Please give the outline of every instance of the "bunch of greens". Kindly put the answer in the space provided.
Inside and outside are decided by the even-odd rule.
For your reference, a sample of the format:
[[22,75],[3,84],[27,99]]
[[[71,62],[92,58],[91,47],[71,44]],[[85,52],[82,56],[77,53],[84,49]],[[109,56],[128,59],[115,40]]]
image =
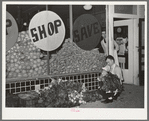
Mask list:
[[[83,99],[81,98],[83,97],[79,96],[82,90],[82,83],[71,81],[66,81],[62,80],[58,81],[54,80],[56,81],[50,85],[49,86],[49,87],[41,91],[40,90],[40,95],[37,106],[40,107],[73,107],[80,104],[79,101]],[[72,101],[72,99],[74,100],[76,101]],[[83,101],[82,102],[83,104]]]

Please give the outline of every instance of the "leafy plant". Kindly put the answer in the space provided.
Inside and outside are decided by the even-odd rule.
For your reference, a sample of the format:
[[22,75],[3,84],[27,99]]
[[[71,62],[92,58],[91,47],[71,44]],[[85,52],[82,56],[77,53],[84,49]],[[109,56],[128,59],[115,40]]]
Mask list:
[[[37,102],[35,105],[35,107],[71,107],[80,106],[78,105],[83,104],[87,102],[93,102],[102,98],[100,91],[101,90],[91,91],[87,90],[85,86],[85,83],[81,83],[72,81],[62,80],[53,80],[51,84],[47,87],[46,86],[43,90],[39,90],[35,93],[38,94]],[[11,94],[12,95],[7,95],[6,101],[6,105],[10,107],[23,107],[17,103],[19,98],[17,97],[19,96],[15,95]],[[14,100],[13,102],[11,101]],[[34,92],[33,94],[35,94]]]

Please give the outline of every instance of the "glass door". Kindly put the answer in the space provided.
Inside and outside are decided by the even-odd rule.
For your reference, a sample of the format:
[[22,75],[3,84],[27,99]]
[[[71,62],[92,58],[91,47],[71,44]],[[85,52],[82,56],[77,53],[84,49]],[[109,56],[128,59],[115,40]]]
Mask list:
[[114,21],[114,40],[118,45],[118,52],[117,50],[119,65],[121,68],[123,72],[124,79],[124,83],[134,84],[133,83],[133,67],[134,63],[133,58],[133,20],[117,20],[119,21]]

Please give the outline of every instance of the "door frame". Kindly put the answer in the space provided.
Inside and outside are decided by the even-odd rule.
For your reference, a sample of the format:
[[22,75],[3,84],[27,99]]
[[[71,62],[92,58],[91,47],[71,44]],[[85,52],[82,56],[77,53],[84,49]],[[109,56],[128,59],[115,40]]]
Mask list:
[[131,84],[135,83],[133,81],[133,71],[134,73],[133,68],[133,59],[134,61],[133,54],[133,50],[132,46],[134,45],[134,32],[133,21],[132,19],[128,19],[126,20],[122,20],[114,21],[114,26],[112,27],[121,26],[126,26],[124,25],[128,26],[128,69],[122,69],[124,78],[124,83],[128,83]]

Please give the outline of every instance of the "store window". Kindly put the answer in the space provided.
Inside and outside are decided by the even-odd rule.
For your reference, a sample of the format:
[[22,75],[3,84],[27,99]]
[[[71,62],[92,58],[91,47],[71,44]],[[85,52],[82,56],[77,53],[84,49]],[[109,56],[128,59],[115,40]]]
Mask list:
[[[47,68],[48,70],[47,61],[47,51],[45,51],[35,46],[31,41],[28,31],[29,25],[31,20],[37,13],[48,10],[51,11],[55,12],[62,20],[65,26],[65,35],[64,40],[68,38],[70,38],[69,29],[69,24],[67,24],[69,16],[69,5],[21,5],[17,4],[19,5],[8,5],[6,6],[6,10],[12,15],[16,22],[18,27],[18,36],[16,42],[6,53],[6,78],[21,78],[36,77],[40,76],[47,75]],[[49,56],[50,62],[51,62],[53,58],[52,57],[62,48],[62,44],[56,49],[54,50],[49,52],[50,58]],[[58,64],[58,62],[56,61],[49,65],[52,65],[53,70],[50,70],[49,74],[59,73],[57,69],[55,72],[55,70]]]
[[114,39],[116,42],[119,48],[118,48],[119,50],[117,52],[120,65],[120,67],[124,69],[128,69],[129,62],[128,64],[129,61],[127,60],[129,60],[128,57],[129,56],[128,53],[128,46],[129,48],[128,42],[129,44],[128,39],[128,26],[120,26],[118,27],[114,27]]
[[137,5],[115,5],[114,8],[114,13],[125,14],[132,14],[137,15]]
[[[12,14],[16,21],[18,25],[19,32],[17,41],[14,45],[10,50],[6,52],[6,68],[7,78],[33,78],[42,76],[53,75],[57,75],[68,74],[90,72],[94,71],[100,72],[102,67],[105,65],[104,53],[103,48],[101,45],[101,32],[106,30],[106,18],[105,5],[91,5],[89,9],[82,5],[72,5],[72,16],[73,30],[70,30],[70,5],[7,5],[7,11]],[[34,15],[47,10],[52,11],[58,15],[64,23],[65,29],[65,35],[61,45],[54,50],[48,51],[43,50],[37,47],[31,40],[29,33],[29,26]],[[85,15],[86,19],[79,19],[78,23],[82,21],[85,23],[85,27],[80,24],[75,24],[78,19]],[[79,41],[83,42],[83,49],[81,45],[73,44]],[[36,34],[38,32],[40,38],[45,35],[36,30]],[[71,31],[73,31],[73,40],[70,39],[70,35]],[[41,24],[35,27],[39,29],[43,25],[45,26],[45,24]],[[76,27],[80,27],[81,34],[77,31]],[[89,40],[90,44],[85,42]]]

